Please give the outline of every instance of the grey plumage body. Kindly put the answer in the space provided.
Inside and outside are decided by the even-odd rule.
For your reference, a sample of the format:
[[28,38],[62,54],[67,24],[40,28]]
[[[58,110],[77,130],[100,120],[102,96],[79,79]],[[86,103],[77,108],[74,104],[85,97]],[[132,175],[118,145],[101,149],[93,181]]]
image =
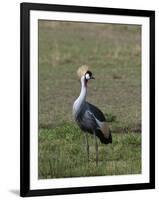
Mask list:
[[94,132],[99,139],[100,139],[101,143],[107,144],[112,142],[112,138],[110,130],[109,129],[108,137],[107,137],[102,133],[101,128],[99,124],[100,122],[102,123],[106,123],[106,119],[104,115],[98,108],[91,104],[87,102],[84,102],[80,110],[75,118],[76,121],[78,125],[84,132],[89,132],[87,133],[94,134]]

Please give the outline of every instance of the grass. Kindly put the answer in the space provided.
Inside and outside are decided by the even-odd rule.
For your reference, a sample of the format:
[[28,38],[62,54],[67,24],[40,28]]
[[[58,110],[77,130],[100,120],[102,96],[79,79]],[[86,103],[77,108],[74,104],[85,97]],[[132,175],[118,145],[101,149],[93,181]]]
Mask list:
[[115,175],[128,174],[134,174],[141,173],[141,145],[141,135],[136,133],[118,134],[113,134],[113,143],[110,145],[99,144],[99,163],[96,167],[95,154],[95,149],[93,137],[92,135],[89,136],[90,152],[90,160],[88,164],[87,160],[86,145],[85,146],[84,136],[81,132],[77,126],[68,123],[54,129],[40,129],[39,136],[39,178],[51,178],[87,176]]
[[[129,25],[81,23],[77,23],[45,21],[39,21],[39,178],[69,177],[78,176],[112,175],[123,174],[132,174],[141,173],[141,76],[141,27],[136,25]],[[100,162],[98,167],[95,166],[95,153],[93,139],[90,135],[91,155],[91,159],[89,163],[86,162],[86,155],[83,134],[76,125],[72,117],[72,104],[79,94],[80,90],[80,84],[76,76],[76,70],[83,64],[90,65],[93,73],[96,79],[88,84],[88,95],[87,100],[100,108],[108,119],[113,135],[113,143],[110,145],[104,145],[100,144],[99,153]]]

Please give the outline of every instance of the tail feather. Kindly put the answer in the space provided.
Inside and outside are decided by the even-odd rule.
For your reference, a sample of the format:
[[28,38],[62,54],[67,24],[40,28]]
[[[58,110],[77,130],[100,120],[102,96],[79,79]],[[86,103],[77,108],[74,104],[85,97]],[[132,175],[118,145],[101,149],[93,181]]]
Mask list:
[[101,143],[108,144],[108,143],[112,143],[112,135],[110,129],[109,132],[109,136],[107,139],[102,132],[98,129],[96,131],[96,136],[100,139]]

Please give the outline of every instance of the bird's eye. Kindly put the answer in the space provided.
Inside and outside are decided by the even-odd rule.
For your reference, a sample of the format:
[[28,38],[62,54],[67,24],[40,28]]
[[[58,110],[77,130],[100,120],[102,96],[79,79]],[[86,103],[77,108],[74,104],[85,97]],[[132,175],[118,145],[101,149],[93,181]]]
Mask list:
[[85,76],[85,77],[88,81],[90,79],[90,75],[87,73]]

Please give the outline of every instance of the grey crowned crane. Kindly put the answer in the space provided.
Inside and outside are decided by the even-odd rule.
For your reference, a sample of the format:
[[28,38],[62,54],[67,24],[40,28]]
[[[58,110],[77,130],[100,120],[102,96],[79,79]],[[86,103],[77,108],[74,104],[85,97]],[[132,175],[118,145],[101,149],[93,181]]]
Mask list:
[[77,123],[81,130],[85,132],[86,143],[87,147],[87,152],[88,162],[89,160],[89,152],[88,133],[95,135],[94,136],[95,145],[96,153],[96,166],[98,163],[98,144],[97,137],[99,138],[100,142],[105,144],[112,143],[112,137],[111,132],[106,121],[106,119],[103,113],[95,106],[91,104],[86,101],[88,81],[95,78],[92,76],[92,72],[90,71],[89,70],[88,66],[84,65],[78,69],[77,74],[79,76],[81,83],[81,91],[79,96],[75,101],[73,105],[73,115]]

